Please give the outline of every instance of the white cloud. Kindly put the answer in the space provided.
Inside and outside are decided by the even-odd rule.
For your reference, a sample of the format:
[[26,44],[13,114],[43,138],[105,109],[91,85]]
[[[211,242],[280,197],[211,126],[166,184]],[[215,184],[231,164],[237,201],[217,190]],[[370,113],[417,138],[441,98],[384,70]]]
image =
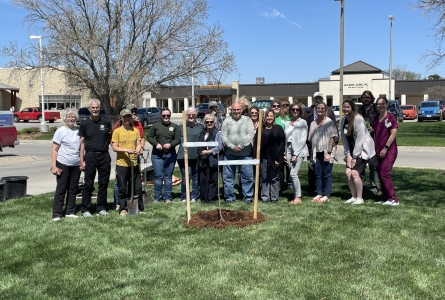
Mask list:
[[266,9],[266,11],[259,12],[261,13],[259,14],[269,19],[277,18],[277,17],[281,18],[285,20],[291,24],[300,28],[302,28],[303,27],[299,24],[295,22],[291,21],[286,18],[286,16],[276,9],[269,7],[266,6],[253,0],[251,0],[251,2],[261,7],[263,10]]

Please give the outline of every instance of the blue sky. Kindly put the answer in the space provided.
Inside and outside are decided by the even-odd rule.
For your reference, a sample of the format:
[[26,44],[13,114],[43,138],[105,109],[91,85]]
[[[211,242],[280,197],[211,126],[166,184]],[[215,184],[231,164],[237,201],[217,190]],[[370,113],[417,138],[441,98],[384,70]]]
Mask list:
[[[332,71],[339,68],[340,10],[340,3],[332,0],[208,0],[210,7],[208,22],[219,22],[225,31],[224,38],[229,43],[229,51],[235,55],[239,70],[223,79],[225,83],[240,79],[241,84],[255,83],[255,77],[265,77],[265,83],[302,82],[315,81],[323,77],[328,77]],[[384,70],[389,69],[389,33],[390,23],[387,15],[394,15],[393,28],[393,68],[400,66],[425,76],[436,73],[445,78],[445,64],[429,71],[425,63],[420,60],[422,54],[436,47],[432,29],[434,22],[421,16],[421,11],[415,10],[408,4],[415,0],[345,0],[345,52],[344,61],[345,65],[361,60]],[[31,42],[28,36],[39,32],[31,32],[21,24],[25,12],[15,7],[7,0],[0,0],[2,37],[0,47],[5,45],[10,41],[17,41],[20,45]],[[4,66],[9,58],[0,57],[0,66]]]

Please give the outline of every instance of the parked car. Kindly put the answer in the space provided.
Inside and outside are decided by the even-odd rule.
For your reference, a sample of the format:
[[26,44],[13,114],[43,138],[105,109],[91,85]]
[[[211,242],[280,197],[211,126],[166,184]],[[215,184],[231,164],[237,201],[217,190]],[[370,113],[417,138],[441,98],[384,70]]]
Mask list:
[[439,101],[439,104],[442,111],[442,116],[444,119],[445,115],[445,105],[444,100],[438,99],[430,99],[426,101]]
[[417,119],[418,115],[417,111],[417,107],[416,105],[408,104],[406,105],[404,105],[400,106],[400,110],[401,109],[403,114],[403,118],[406,120],[410,119],[414,120]]
[[[14,112],[14,122],[20,122],[20,120],[27,122],[31,120],[37,120],[42,123],[42,109],[39,107],[28,107],[21,110],[23,111],[18,112]],[[55,120],[60,119],[60,113],[58,112],[50,111],[46,111],[46,109],[44,113],[45,121],[49,121],[50,123],[54,123]]]
[[[197,121],[200,122],[202,121],[206,114],[210,113],[209,107],[209,103],[201,103],[197,106],[196,110],[197,114]],[[222,116],[224,120],[226,116],[226,111],[224,106],[220,103],[218,103],[218,108],[221,116]]]
[[147,127],[148,125],[153,124],[160,121],[161,119],[161,111],[162,109],[158,107],[145,107],[141,108],[138,108],[137,115],[137,120],[144,126],[142,127]]
[[340,119],[340,107],[339,105],[335,105],[331,107],[334,113],[337,124],[338,123]]
[[440,102],[438,101],[427,100],[429,101],[424,101],[420,103],[419,107],[418,116],[418,122],[421,122],[425,120],[434,120],[443,121],[442,110],[440,107]]
[[14,147],[18,145],[19,145],[19,140],[17,138],[17,132],[16,128],[13,124],[13,115],[11,111],[0,111],[0,152],[2,152],[4,147]]
[[[78,112],[79,118],[76,122],[77,125],[80,125],[81,121],[88,119],[90,117],[91,113],[88,108],[89,107],[82,107],[84,108],[80,108]],[[102,117],[108,118],[107,117],[107,115],[104,109],[100,109],[100,111],[99,115]]]
[[267,99],[263,100],[258,100],[254,101],[252,105],[254,105],[256,106],[264,112],[269,108],[273,100]]
[[403,122],[404,118],[403,119],[403,114],[402,110],[399,105],[399,101],[397,100],[388,100],[388,107],[387,109],[389,113],[393,114],[396,118],[398,122]]

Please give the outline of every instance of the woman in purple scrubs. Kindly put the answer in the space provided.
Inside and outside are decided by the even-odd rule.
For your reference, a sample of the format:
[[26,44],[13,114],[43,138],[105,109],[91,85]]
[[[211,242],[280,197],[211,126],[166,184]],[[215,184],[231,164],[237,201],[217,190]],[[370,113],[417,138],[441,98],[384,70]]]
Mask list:
[[376,155],[378,159],[379,165],[377,170],[381,185],[383,205],[398,206],[399,202],[396,196],[393,182],[391,178],[390,174],[398,153],[396,141],[396,136],[398,125],[396,118],[387,110],[388,105],[388,101],[386,97],[379,97],[376,102],[376,107],[380,115],[375,117],[373,123],[375,147]]

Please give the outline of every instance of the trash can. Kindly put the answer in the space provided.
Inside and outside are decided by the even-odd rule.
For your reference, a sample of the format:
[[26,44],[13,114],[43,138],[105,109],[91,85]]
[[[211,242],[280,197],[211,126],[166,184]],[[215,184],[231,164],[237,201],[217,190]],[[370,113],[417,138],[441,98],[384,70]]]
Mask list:
[[7,186],[5,181],[4,180],[0,180],[0,202],[2,202],[6,200],[6,188]]
[[11,199],[23,198],[26,197],[27,185],[27,181],[28,177],[26,176],[11,176],[7,177],[2,177],[1,180],[6,182],[6,200]]

